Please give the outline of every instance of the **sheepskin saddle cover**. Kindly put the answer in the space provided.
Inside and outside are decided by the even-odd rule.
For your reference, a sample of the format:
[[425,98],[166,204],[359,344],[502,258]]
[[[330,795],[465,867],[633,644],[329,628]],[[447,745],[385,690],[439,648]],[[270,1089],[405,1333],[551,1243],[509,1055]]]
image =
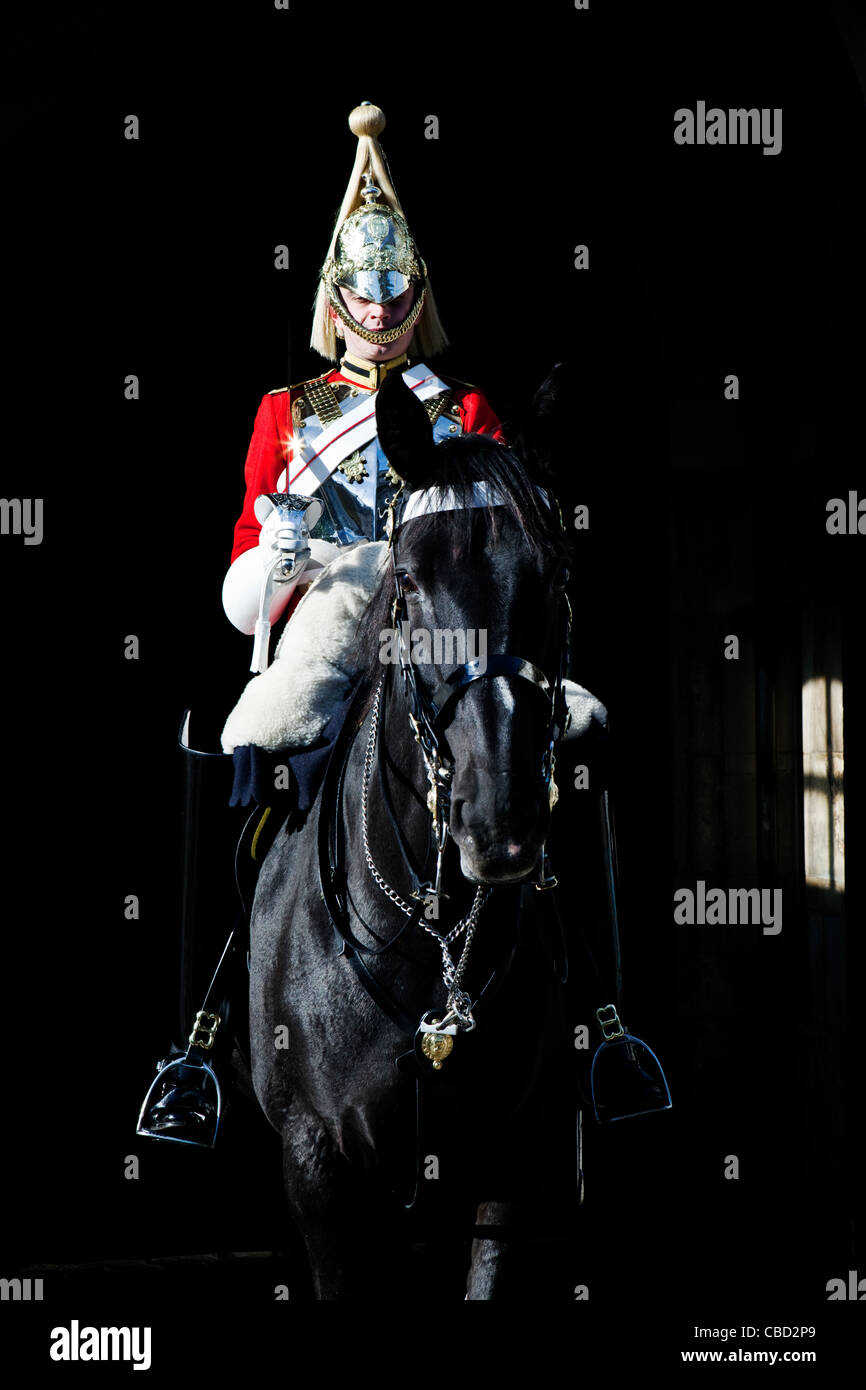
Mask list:
[[[270,668],[250,680],[223,728],[222,747],[227,754],[240,746],[252,744],[271,751],[313,745],[347,694],[353,675],[350,659],[358,623],[381,580],[387,563],[387,542],[370,542],[351,547],[329,564],[303,596],[282,635]],[[571,717],[567,738],[574,739],[587,731],[594,720],[605,727],[608,715],[603,705],[585,689],[571,681],[565,681],[565,694]]]

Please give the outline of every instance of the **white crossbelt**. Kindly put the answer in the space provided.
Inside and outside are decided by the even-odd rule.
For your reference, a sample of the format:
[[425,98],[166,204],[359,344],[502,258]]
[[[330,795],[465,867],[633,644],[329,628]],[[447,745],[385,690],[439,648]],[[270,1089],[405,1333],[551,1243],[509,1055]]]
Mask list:
[[[296,441],[294,464],[298,471],[288,478],[287,491],[302,496],[311,496],[320,485],[325,482],[348,455],[366,446],[377,434],[375,405],[378,392],[366,395],[311,440]],[[447,390],[447,385],[422,363],[402,373],[404,381],[422,401]]]

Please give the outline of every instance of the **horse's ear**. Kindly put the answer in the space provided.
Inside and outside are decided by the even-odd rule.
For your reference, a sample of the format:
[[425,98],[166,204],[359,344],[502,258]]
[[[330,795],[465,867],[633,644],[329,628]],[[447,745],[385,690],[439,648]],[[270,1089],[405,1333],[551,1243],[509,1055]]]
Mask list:
[[380,444],[392,469],[412,487],[422,483],[433,467],[435,446],[430,418],[424,406],[405,383],[398,369],[387,375],[377,394],[376,407],[377,432]]
[[567,443],[567,408],[569,372],[565,363],[556,363],[545,380],[536,392],[531,405],[504,425],[504,431],[513,451],[521,460],[529,472],[543,477],[555,472],[558,459]]

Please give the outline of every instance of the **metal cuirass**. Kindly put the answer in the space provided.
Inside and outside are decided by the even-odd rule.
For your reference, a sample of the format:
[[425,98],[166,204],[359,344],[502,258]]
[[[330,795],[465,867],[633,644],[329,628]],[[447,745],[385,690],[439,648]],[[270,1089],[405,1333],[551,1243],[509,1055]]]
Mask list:
[[[309,382],[293,405],[294,448],[287,487],[285,473],[281,476],[276,490],[316,497],[322,502],[322,514],[311,536],[343,546],[363,540],[374,541],[385,537],[385,513],[399,483],[375,435],[375,393],[364,392],[343,382]],[[447,385],[421,364],[404,373],[404,380],[415,389],[430,415],[435,442],[463,433],[461,421]]]

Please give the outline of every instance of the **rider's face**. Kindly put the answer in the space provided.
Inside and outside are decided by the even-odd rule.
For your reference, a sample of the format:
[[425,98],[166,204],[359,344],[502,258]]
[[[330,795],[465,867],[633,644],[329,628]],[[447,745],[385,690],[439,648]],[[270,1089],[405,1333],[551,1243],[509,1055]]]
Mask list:
[[[360,326],[372,331],[386,330],[399,324],[409,313],[413,305],[415,290],[412,285],[402,294],[385,305],[361,298],[348,288],[340,287],[340,294],[347,311]],[[388,360],[407,351],[414,334],[414,325],[392,342],[387,344],[369,343],[341,321],[337,320],[341,325],[348,351],[365,360],[376,361]],[[331,317],[337,317],[331,309]]]

